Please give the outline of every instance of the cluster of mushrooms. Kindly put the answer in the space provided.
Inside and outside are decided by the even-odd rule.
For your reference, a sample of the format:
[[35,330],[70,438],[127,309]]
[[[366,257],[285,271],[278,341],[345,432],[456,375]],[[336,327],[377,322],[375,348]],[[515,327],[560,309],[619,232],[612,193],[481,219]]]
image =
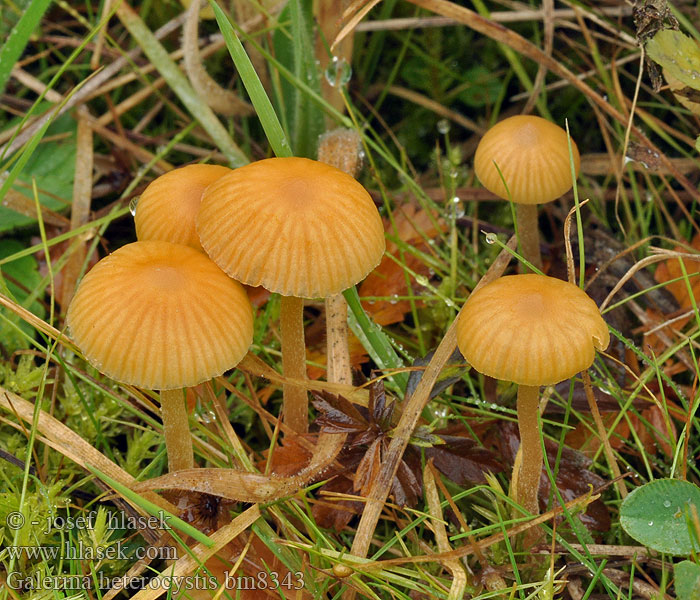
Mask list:
[[[215,165],[190,165],[155,179],[141,195],[134,217],[138,242],[126,245],[100,261],[82,280],[66,316],[71,335],[89,363],[117,381],[161,392],[161,407],[170,472],[194,466],[184,390],[226,372],[244,358],[253,339],[253,311],[241,283],[263,287],[281,295],[280,329],[284,377],[301,380],[306,377],[302,314],[303,298],[332,297],[361,281],[380,261],[386,246],[381,218],[369,194],[351,175],[321,162],[299,158],[271,158],[233,170]],[[596,351],[608,346],[609,332],[595,303],[576,285],[539,274],[503,276],[473,292],[458,317],[458,345],[468,364],[482,374],[518,384],[517,408],[521,440],[520,466],[514,469],[513,497],[531,514],[539,513],[537,494],[543,459],[538,421],[539,387],[563,381],[590,367]],[[501,121],[484,136],[475,155],[475,171],[482,184],[497,195],[517,203],[518,230],[525,259],[540,268],[536,204],[556,199],[572,187],[572,159],[577,173],[580,155],[561,128],[539,117],[519,116]],[[307,395],[303,386],[284,385],[283,420],[293,431],[304,432],[308,428]]]

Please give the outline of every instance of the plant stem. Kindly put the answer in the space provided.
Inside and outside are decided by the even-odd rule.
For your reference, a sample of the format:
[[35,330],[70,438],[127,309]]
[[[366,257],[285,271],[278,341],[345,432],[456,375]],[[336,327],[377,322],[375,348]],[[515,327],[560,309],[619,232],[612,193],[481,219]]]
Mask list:
[[517,411],[522,453],[520,468],[517,478],[516,495],[515,499],[528,512],[535,515],[539,514],[539,508],[537,498],[543,459],[538,422],[539,396],[539,387],[518,385]]
[[172,472],[185,469],[190,469],[194,467],[194,462],[192,440],[188,420],[188,414],[182,389],[161,390],[161,410],[168,460],[168,470]]
[[516,216],[518,224],[518,230],[523,256],[538,269],[542,270],[542,260],[540,250],[540,243],[538,225],[538,205],[516,204]]
[[613,452],[608,433],[601,416],[593,392],[590,377],[586,370],[582,374],[584,388],[590,409],[600,437],[608,464],[615,479],[619,494],[622,499],[626,498],[627,492],[625,485],[622,479],[621,473]]
[[[302,380],[306,378],[306,356],[303,323],[303,299],[290,296],[282,296],[280,320],[283,374],[288,378]],[[283,386],[283,419],[286,425],[299,433],[306,433],[308,429],[308,400],[306,390],[298,386],[287,384]]]
[[352,380],[348,340],[347,320],[348,316],[348,309],[346,301],[340,293],[329,297],[325,301],[327,326],[327,381],[352,385]]

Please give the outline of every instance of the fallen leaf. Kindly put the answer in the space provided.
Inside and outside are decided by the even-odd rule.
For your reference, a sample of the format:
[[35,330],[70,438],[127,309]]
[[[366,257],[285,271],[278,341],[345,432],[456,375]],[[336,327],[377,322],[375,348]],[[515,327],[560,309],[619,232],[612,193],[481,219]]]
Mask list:
[[461,426],[433,432],[445,442],[425,449],[426,458],[432,458],[436,468],[454,482],[463,485],[470,483],[486,483],[484,472],[498,473],[503,471],[503,466],[494,453],[478,445],[476,441],[464,435],[464,430]]

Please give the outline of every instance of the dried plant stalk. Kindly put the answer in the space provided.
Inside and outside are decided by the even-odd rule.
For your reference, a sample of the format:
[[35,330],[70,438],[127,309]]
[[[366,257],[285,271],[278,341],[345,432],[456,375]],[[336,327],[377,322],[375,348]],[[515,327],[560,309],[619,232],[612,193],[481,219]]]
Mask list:
[[[327,379],[331,382],[347,384],[352,384],[352,379],[348,339],[348,328],[347,324],[348,312],[347,304],[341,293],[325,299],[327,346]],[[360,135],[353,130],[340,128],[322,135],[319,143],[318,160],[335,167],[354,177],[360,169],[362,144]]]
[[[396,427],[378,477],[372,483],[351,550],[355,556],[366,557],[374,531],[398,468],[400,462],[411,435],[417,424],[423,409],[429,400],[431,391],[438,377],[457,345],[456,326],[459,313],[438,346],[419,383],[411,397],[404,402],[401,417]],[[516,246],[516,239],[513,235],[476,287],[474,291],[501,276],[511,258],[509,250],[514,250]]]
[[254,112],[251,105],[244,101],[231,91],[223,88],[207,73],[203,66],[199,51],[198,28],[200,0],[196,0],[188,7],[186,20],[184,25],[182,42],[185,70],[193,86],[212,109],[221,114],[229,116],[234,115],[248,116]]
[[[77,133],[76,158],[70,226],[72,230],[80,227],[89,221],[92,190],[93,162],[93,138],[92,131],[82,111],[79,111]],[[61,304],[63,310],[66,311],[72,297],[83,265],[87,256],[86,242],[82,239],[75,251],[68,260],[64,268]]]
[[[444,522],[437,487],[435,482],[436,478],[433,465],[431,460],[426,465],[423,472],[423,479],[426,499],[428,503],[429,511],[432,518],[431,523],[437,543],[438,548],[440,552],[450,552],[451,548]],[[448,600],[458,600],[462,598],[467,584],[467,576],[463,566],[458,559],[448,559],[442,562],[454,577],[449,591]]]

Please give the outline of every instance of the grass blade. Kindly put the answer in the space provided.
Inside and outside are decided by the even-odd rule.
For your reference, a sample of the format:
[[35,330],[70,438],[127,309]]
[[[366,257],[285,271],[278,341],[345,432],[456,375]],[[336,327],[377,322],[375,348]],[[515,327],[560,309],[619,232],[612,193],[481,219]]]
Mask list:
[[9,79],[12,69],[24,50],[31,34],[35,30],[48,7],[51,3],[51,0],[32,0],[29,6],[26,7],[22,16],[10,34],[7,40],[0,51],[0,96],[4,91],[6,84]]
[[233,27],[227,17],[215,1],[210,0],[219,27],[234,63],[262,125],[268,140],[277,157],[292,157],[292,150],[272,105],[248,56]]

